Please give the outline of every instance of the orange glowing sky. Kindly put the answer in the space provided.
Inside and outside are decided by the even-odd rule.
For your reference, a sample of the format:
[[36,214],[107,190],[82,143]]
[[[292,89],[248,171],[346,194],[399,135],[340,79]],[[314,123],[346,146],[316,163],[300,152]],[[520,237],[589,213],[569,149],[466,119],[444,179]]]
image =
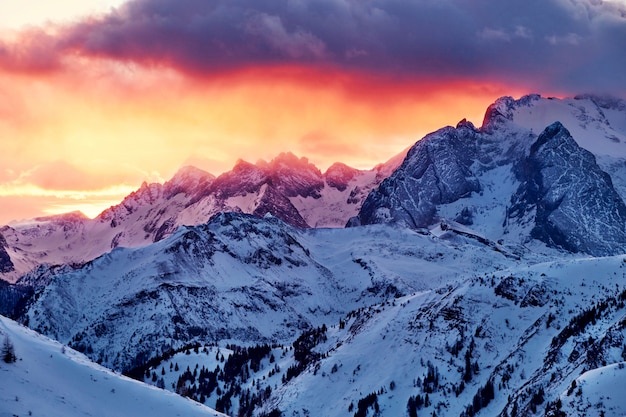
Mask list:
[[[0,225],[12,220],[79,210],[92,217],[138,188],[142,181],[165,181],[181,166],[191,164],[217,175],[231,168],[238,158],[254,162],[260,159],[270,160],[284,150],[307,157],[323,171],[333,162],[340,161],[358,168],[369,168],[394,156],[431,131],[466,118],[479,127],[486,107],[501,95],[518,96],[527,92],[527,87],[452,75],[403,79],[328,65],[308,66],[300,62],[243,66],[206,75],[184,71],[173,65],[69,52],[60,57],[60,68],[37,70],[19,68],[19,63],[0,67]],[[84,14],[104,13],[123,2],[119,0],[92,2],[69,0],[54,2],[55,8],[32,15],[33,4],[41,5],[39,0],[1,3],[0,11],[0,37],[9,45],[33,42],[33,28],[41,27],[51,36],[64,28],[55,22],[85,20]]]
[[143,181],[165,181],[182,165],[192,164],[217,175],[231,168],[238,158],[254,162],[260,159],[269,160],[284,150],[307,157],[323,170],[337,160],[359,168],[369,168],[394,156],[427,133],[466,117],[479,125],[486,107],[497,97],[508,91],[501,87],[450,82],[443,85],[379,85],[373,92],[367,87],[376,81],[361,77],[286,68],[262,71],[254,70],[228,74],[209,80],[192,80],[167,69],[131,68],[108,62],[92,63],[79,63],[72,73],[45,77],[4,74],[0,79],[2,95],[9,98],[0,109],[0,134],[3,140],[0,198],[6,201],[15,197],[41,200],[44,205],[29,212],[17,205],[13,214],[3,206],[0,222],[45,213],[55,213],[78,209],[91,216],[119,201]]

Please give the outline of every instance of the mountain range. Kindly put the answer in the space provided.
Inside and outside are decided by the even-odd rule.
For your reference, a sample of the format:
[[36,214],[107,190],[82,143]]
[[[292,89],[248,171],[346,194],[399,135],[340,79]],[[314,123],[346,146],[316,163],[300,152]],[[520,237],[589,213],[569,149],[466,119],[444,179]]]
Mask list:
[[92,220],[77,213],[10,223],[0,230],[0,311],[105,366],[187,396],[230,415],[454,415],[584,415],[592,410],[609,414],[626,413],[626,403],[610,389],[625,378],[626,224],[626,101],[589,95],[564,100],[531,95],[516,100],[504,96],[489,107],[480,128],[465,120],[429,134],[393,160],[363,172],[337,163],[323,173],[307,160],[286,152],[269,162],[238,162],[232,170],[217,177],[188,166],[164,184],[147,184]]
[[15,222],[0,228],[0,274],[4,280],[12,282],[38,265],[51,264],[79,263],[93,259],[118,246],[135,247],[156,242],[171,234],[181,225],[196,225],[205,223],[214,215],[221,212],[249,213],[261,217],[269,213],[298,228],[321,227],[343,227],[351,216],[356,215],[367,194],[392,172],[401,163],[404,153],[370,170],[357,170],[340,163],[334,164],[323,174],[305,158],[299,158],[290,153],[284,153],[269,162],[261,161],[254,164],[239,160],[232,170],[217,177],[194,167],[183,167],[166,183],[144,184],[120,203],[106,210],[94,219],[88,219],[79,212]]

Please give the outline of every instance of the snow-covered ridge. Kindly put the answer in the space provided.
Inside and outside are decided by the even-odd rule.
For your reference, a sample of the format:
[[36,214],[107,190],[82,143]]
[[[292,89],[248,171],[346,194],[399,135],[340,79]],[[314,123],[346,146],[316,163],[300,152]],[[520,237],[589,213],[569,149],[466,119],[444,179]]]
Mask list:
[[355,311],[328,327],[327,340],[315,348],[321,359],[310,366],[293,381],[275,389],[265,409],[278,408],[286,414],[303,416],[302,409],[307,409],[313,415],[342,416],[349,410],[356,411],[358,403],[370,394],[376,400],[368,406],[367,416],[377,408],[382,416],[406,415],[411,403],[418,415],[469,416],[544,415],[545,410],[562,410],[568,415],[621,415],[626,405],[625,399],[607,384],[624,382],[624,301],[626,297],[624,282],[626,264],[622,256],[613,258],[568,260],[525,266],[513,266],[502,271],[468,272],[467,276],[451,285],[402,297]]
[[182,227],[173,235],[157,243],[139,248],[119,248],[78,268],[41,268],[23,277],[19,284],[33,286],[38,290],[23,319],[33,328],[84,351],[92,352],[91,357],[115,369],[127,370],[159,352],[194,341],[231,340],[238,343],[288,343],[303,329],[337,319],[351,310],[391,297],[429,288],[451,280],[463,273],[467,262],[490,269],[508,264],[510,260],[498,252],[484,251],[484,244],[466,244],[466,238],[433,240],[432,236],[405,230],[376,226],[353,229],[322,229],[305,231],[293,228],[276,218],[260,219],[250,215],[228,213],[215,216],[206,226]]
[[[167,390],[195,362],[212,371],[217,365],[216,351],[229,358],[227,343],[246,346],[267,342],[281,344],[271,350],[276,362],[266,359],[231,382],[204,399],[209,408],[223,403],[223,393],[235,386],[247,391],[268,393],[253,415],[279,410],[285,415],[343,416],[365,406],[368,416],[377,408],[381,416],[404,415],[411,403],[419,414],[463,416],[471,409],[476,416],[509,415],[516,409],[518,415],[543,415],[544,409],[563,410],[567,415],[582,416],[591,411],[619,414],[625,407],[622,397],[605,389],[624,380],[624,314],[626,263],[624,257],[582,258],[547,250],[543,255],[525,253],[521,260],[503,256],[468,227],[450,222],[436,237],[379,225],[358,228],[299,231],[273,218],[259,219],[249,216],[225,213],[206,226],[184,228],[161,242],[141,249],[119,249],[77,270],[55,273],[29,314],[30,325],[55,334],[105,363],[115,357],[126,358],[130,348],[156,342],[148,351],[158,355],[166,346],[179,347],[190,341],[218,344],[207,353],[181,353],[152,366],[154,384],[165,377]],[[297,372],[288,370],[299,364],[291,345],[316,329],[328,329],[309,347],[314,354]],[[234,396],[229,411],[236,415],[243,403]],[[97,382],[79,379],[88,388],[109,380],[96,376]],[[92,395],[108,398],[111,394],[109,385]],[[248,323],[247,331],[232,332],[236,326]],[[203,333],[202,328],[217,324],[215,332]],[[61,345],[53,344],[55,358],[61,355]],[[254,331],[272,335],[265,339],[255,338]],[[54,405],[56,400],[43,396],[43,401]],[[76,314],[65,322],[59,317]],[[23,348],[15,344],[18,357]],[[181,364],[178,374],[172,364]],[[281,327],[290,331],[275,333]]]
[[0,315],[0,344],[11,347],[16,358],[15,362],[0,360],[0,375],[2,382],[0,393],[0,416],[43,416],[52,414],[67,417],[74,417],[90,415],[118,417],[144,415],[169,417],[177,415],[196,416],[224,416],[198,403],[119,375],[92,362],[83,355],[59,343],[35,333]]
[[[0,272],[2,279],[12,282],[40,264],[84,263],[118,246],[135,247],[149,244],[173,233],[179,226],[203,224],[219,212],[231,211],[249,213],[261,217],[268,213],[298,227],[343,227],[350,218],[352,224],[390,221],[398,216],[411,227],[429,227],[442,218],[471,221],[473,228],[492,241],[520,237],[516,243],[527,244],[533,226],[507,220],[510,201],[521,181],[516,168],[530,151],[530,146],[547,126],[558,120],[569,132],[577,144],[594,155],[599,168],[610,175],[613,188],[623,200],[626,196],[626,106],[623,100],[584,95],[571,99],[553,99],[530,94],[517,100],[510,97],[501,98],[488,108],[482,126],[477,130],[470,122],[462,121],[454,128],[448,127],[429,135],[414,146],[404,167],[396,170],[403,162],[405,153],[369,171],[359,171],[338,163],[322,173],[306,159],[285,152],[270,162],[261,161],[255,164],[239,161],[232,170],[217,177],[193,167],[184,167],[166,184],[144,184],[118,205],[110,208],[93,221],[77,215],[67,215],[11,224],[0,229]],[[395,179],[380,183],[395,172]],[[407,211],[406,203],[414,207]]]

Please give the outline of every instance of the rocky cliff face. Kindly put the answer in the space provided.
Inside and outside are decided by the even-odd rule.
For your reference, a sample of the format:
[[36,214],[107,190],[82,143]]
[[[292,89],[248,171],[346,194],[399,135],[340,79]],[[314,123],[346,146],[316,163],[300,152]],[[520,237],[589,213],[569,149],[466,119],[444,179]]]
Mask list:
[[0,273],[6,273],[14,271],[14,265],[10,258],[10,257],[6,250],[7,244],[6,240],[2,234],[0,234]]
[[447,127],[429,135],[414,145],[409,151],[406,158],[398,170],[369,195],[359,213],[358,220],[351,224],[398,223],[414,228],[427,227],[434,222],[438,205],[452,202],[480,191],[481,187],[478,180],[471,170],[471,166],[476,156],[475,146],[478,132],[471,124],[464,124],[456,128]]
[[534,225],[530,236],[551,245],[562,248],[571,252],[582,252],[598,256],[623,253],[626,248],[626,206],[614,188],[610,176],[599,168],[593,155],[579,146],[561,123],[556,122],[546,128],[531,147],[529,156],[520,162],[519,173],[521,184],[517,192],[512,199],[512,208],[509,218],[519,218],[531,211],[534,216]]

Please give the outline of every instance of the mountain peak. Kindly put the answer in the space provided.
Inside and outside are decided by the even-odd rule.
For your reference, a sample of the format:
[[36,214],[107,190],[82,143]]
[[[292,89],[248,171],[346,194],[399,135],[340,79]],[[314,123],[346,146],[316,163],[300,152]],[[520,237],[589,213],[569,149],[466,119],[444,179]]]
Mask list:
[[557,140],[561,142],[565,142],[570,141],[575,142],[571,136],[570,132],[565,128],[561,122],[557,121],[547,127],[538,138],[536,142],[532,144],[530,150],[531,154],[537,152],[540,147],[544,145],[550,141]]
[[285,169],[292,170],[301,170],[312,171],[317,172],[320,176],[321,174],[318,168],[305,157],[298,157],[294,154],[290,152],[282,152],[268,163],[267,162],[267,166],[273,171]]
[[244,172],[253,170],[255,171],[259,169],[257,168],[261,168],[267,163],[263,160],[258,161],[255,165],[245,160],[240,158],[235,163],[231,172]]
[[600,169],[593,154],[579,146],[561,122],[555,122],[546,128],[531,146],[529,155],[522,160],[519,178],[521,183],[518,190],[512,199],[513,205],[508,217],[523,220],[528,213],[533,216],[534,226],[531,232],[531,237],[542,241],[548,245],[565,249],[571,252],[582,252],[597,256],[612,255],[622,253],[626,247],[626,206],[614,188],[610,176]]
[[48,221],[61,223],[70,222],[75,222],[84,221],[90,219],[82,212],[77,210],[70,212],[56,215],[44,216],[35,218],[34,220],[42,222]]
[[513,111],[519,107],[528,107],[533,105],[533,103],[541,99],[541,95],[537,94],[530,94],[524,96],[517,100],[510,96],[504,96],[498,99],[487,108],[482,125],[481,130],[489,132],[495,128],[500,124],[504,122],[513,120]]
[[411,228],[422,228],[431,225],[436,219],[437,205],[451,203],[481,190],[480,183],[470,168],[474,160],[475,148],[478,130],[457,129],[448,126],[430,134],[415,144],[409,151],[402,165],[388,178],[382,182],[379,188],[370,193],[362,206],[357,219],[351,221],[350,225],[361,224],[392,223],[403,224]]
[[476,130],[476,129],[473,123],[465,118],[464,118],[456,124],[456,129],[460,129],[464,128],[472,130]]
[[205,171],[193,166],[185,166],[180,168],[172,178],[164,184],[166,199],[182,192],[188,195],[196,196],[204,190],[206,190],[215,178],[215,176]]
[[174,182],[189,179],[194,179],[196,180],[209,178],[212,179],[216,177],[208,172],[196,167],[191,165],[187,165],[180,168],[175,174],[168,182]]
[[347,187],[350,181],[358,174],[358,170],[347,165],[342,163],[336,162],[328,168],[324,175],[325,178],[328,185],[341,191],[344,191]]

